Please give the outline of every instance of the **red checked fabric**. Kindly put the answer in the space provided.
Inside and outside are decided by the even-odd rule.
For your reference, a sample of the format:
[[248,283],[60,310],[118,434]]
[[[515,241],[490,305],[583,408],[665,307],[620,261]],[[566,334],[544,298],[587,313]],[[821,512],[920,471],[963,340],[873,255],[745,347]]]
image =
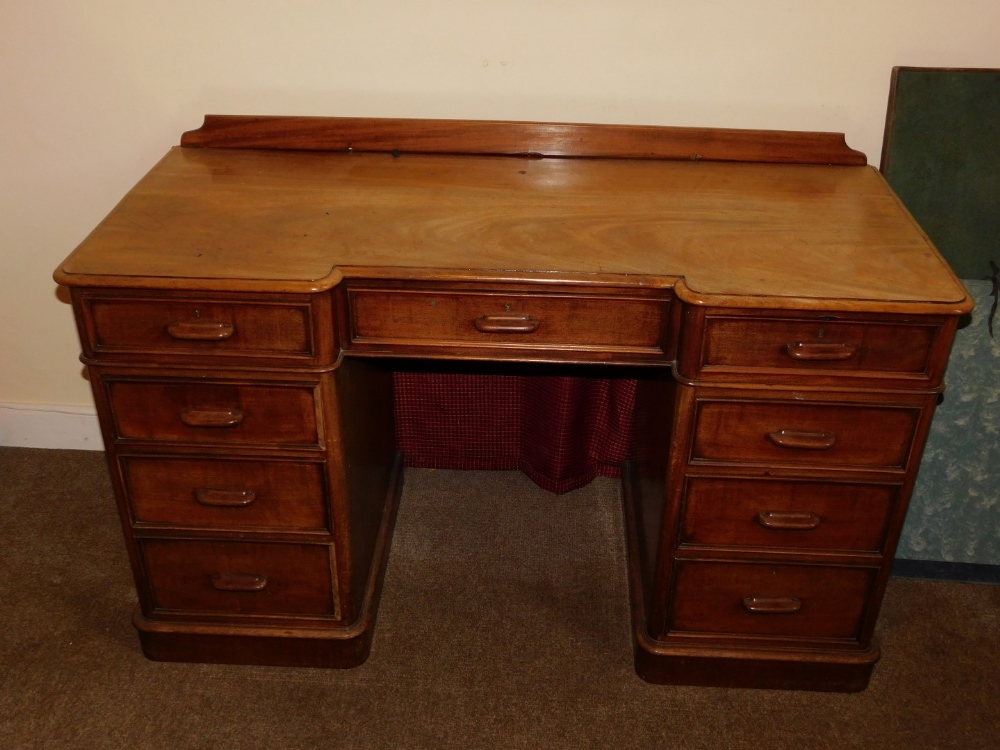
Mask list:
[[637,382],[631,380],[499,375],[422,373],[395,373],[396,440],[408,466],[447,469],[522,470],[542,488],[560,494],[582,486],[597,476],[618,476],[620,463],[628,457]]

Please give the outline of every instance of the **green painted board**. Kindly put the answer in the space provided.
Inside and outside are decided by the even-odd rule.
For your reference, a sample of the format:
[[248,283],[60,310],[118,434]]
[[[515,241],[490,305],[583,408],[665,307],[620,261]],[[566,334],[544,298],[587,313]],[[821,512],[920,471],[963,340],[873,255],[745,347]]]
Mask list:
[[1000,69],[959,69],[898,67],[893,70],[881,172],[961,279],[981,279],[991,277],[990,259],[1000,262]]

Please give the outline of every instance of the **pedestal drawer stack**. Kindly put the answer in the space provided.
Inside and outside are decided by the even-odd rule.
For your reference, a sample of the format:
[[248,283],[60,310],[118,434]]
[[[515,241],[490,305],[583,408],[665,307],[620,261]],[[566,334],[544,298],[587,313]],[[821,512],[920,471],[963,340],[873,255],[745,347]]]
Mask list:
[[[105,433],[104,439],[140,601],[134,620],[150,658],[269,664],[348,666],[364,660],[370,642],[369,601],[377,594],[380,565],[394,498],[391,410],[387,377],[365,372],[366,387],[350,387],[358,404],[343,403],[344,380],[359,380],[338,361],[332,296],[128,291],[84,289],[73,290],[84,353]],[[385,434],[377,438],[359,436],[345,449],[340,432],[359,433],[344,423],[360,405]]]
[[[811,685],[824,689],[862,690],[879,653],[872,634],[941,380],[954,329],[954,318],[805,311],[722,310],[686,305],[681,324],[669,436],[669,459],[658,540],[646,549],[646,647],[636,647],[639,673],[653,681],[742,685],[781,687]],[[643,521],[656,517],[645,497]]]

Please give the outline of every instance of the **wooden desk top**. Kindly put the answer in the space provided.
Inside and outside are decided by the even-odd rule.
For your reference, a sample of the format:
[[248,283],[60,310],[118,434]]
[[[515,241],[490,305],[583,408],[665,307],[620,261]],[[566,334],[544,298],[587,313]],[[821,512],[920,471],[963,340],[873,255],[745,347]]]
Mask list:
[[972,308],[966,291],[875,169],[868,167],[593,158],[581,159],[430,154],[293,151],[176,147],[147,174],[55,273],[63,285],[259,291],[316,291],[335,286],[343,277],[438,278],[481,280],[538,279],[569,282],[672,286],[689,302],[758,307],[812,307],[960,313]]

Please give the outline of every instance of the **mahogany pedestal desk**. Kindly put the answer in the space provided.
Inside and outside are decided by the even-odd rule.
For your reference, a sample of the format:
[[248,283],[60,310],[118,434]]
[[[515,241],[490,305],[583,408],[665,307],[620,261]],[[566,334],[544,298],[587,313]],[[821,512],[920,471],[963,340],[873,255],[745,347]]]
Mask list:
[[403,474],[394,441],[391,368],[403,358],[605,365],[639,379],[633,459],[622,468],[636,670],[652,683],[863,690],[879,654],[873,631],[958,318],[973,306],[965,290],[880,176],[839,134],[523,123],[210,116],[152,169],[62,265],[54,278],[70,289],[139,598],[134,624],[151,659],[332,667],[354,667],[368,656]]

